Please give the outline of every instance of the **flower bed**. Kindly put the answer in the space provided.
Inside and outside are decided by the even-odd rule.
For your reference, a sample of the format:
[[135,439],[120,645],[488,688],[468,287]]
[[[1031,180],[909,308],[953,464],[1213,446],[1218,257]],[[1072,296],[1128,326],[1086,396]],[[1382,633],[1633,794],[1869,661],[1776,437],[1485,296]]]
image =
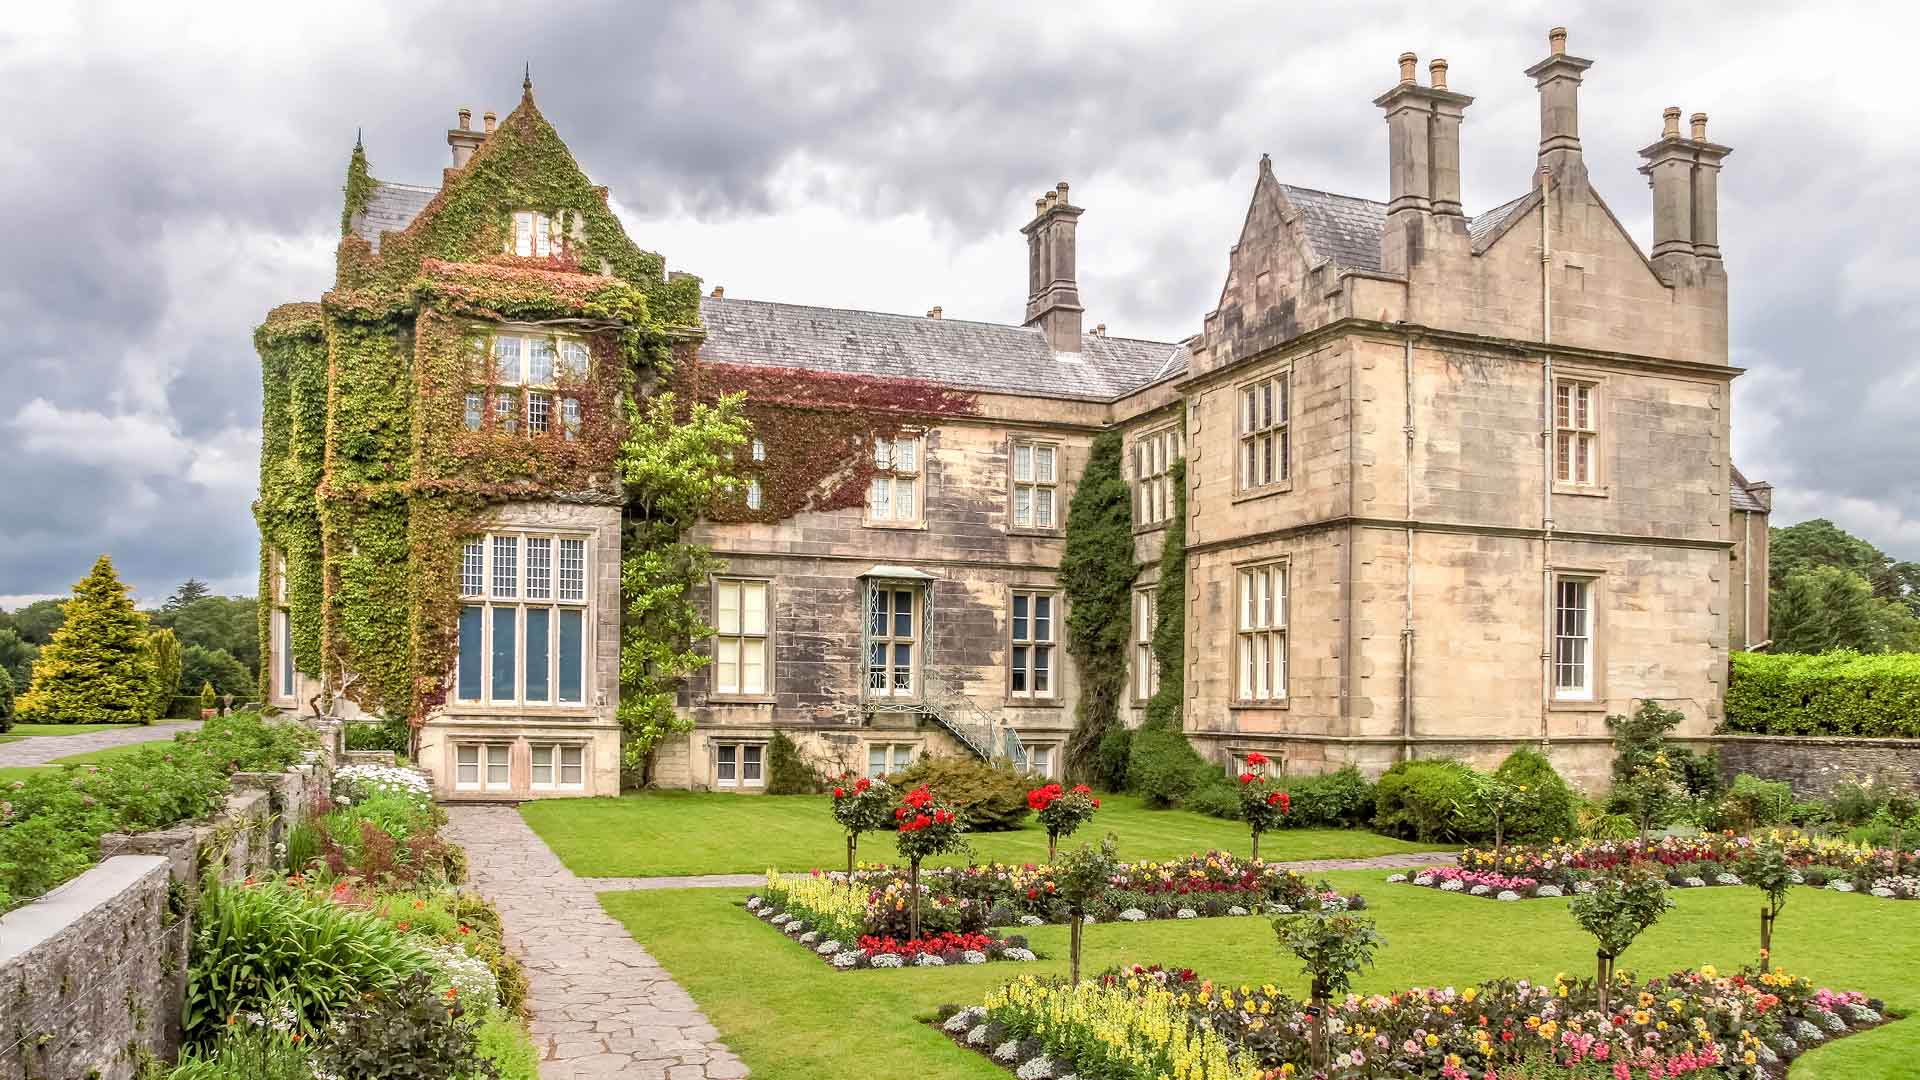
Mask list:
[[[1468,849],[1459,854],[1457,867],[1436,866],[1390,876],[1385,880],[1500,900],[1560,897],[1587,890],[1592,879],[1627,866],[1648,866],[1658,869],[1669,885],[1678,889],[1746,885],[1739,868],[1755,853],[1754,837],[1708,834],[1690,838],[1667,837],[1644,845],[1641,841],[1588,841],[1507,847],[1500,850]],[[1795,883],[1903,900],[1920,897],[1914,875],[1897,872],[1920,869],[1920,854],[1878,849],[1791,832],[1775,832],[1764,839],[1779,845],[1796,874]]]
[[[1784,973],[1719,975],[1710,967],[1638,982],[1623,974],[1609,996],[1616,1007],[1602,1013],[1592,980],[1536,984],[1523,980],[1495,980],[1462,990],[1417,988],[1389,995],[1349,996],[1328,1006],[1327,1080],[1418,1077],[1480,1080],[1531,1060],[1627,1080],[1694,1076],[1758,1080],[1783,1076],[1788,1062],[1814,1045],[1883,1023],[1883,1006],[1859,993],[1830,991]],[[1307,1005],[1266,986],[1217,986],[1189,971],[1135,966],[1074,986],[1027,976],[989,995],[982,1005],[951,1013],[940,1027],[957,1042],[989,1054],[1025,1080],[1089,1073],[1120,1080],[1175,1075],[1191,1080],[1237,1080],[1312,1074]]]
[[959,908],[932,906],[925,914],[921,937],[865,932],[870,902],[857,885],[850,887],[841,875],[818,875],[786,879],[770,869],[765,894],[748,897],[746,910],[801,943],[837,970],[982,964],[993,960],[1030,961],[1038,958],[1021,935],[1002,937],[977,929],[956,928],[949,919]]

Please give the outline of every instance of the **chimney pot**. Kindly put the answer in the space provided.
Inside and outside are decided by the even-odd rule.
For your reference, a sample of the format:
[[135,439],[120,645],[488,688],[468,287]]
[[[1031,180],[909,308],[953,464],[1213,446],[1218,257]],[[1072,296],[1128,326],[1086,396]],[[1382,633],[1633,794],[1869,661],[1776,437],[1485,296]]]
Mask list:
[[1681,109],[1676,106],[1668,106],[1663,113],[1663,138],[1678,138],[1680,134],[1679,129],[1679,119],[1681,115]]
[[1564,27],[1553,27],[1549,33],[1550,53],[1556,56],[1565,55],[1568,30]]
[[1105,323],[1098,323],[1094,329],[1094,335],[1100,337],[1105,337],[1107,328]]
[[724,287],[717,284],[712,290],[711,295],[714,298],[724,298],[725,294]]
[[1447,79],[1448,63],[1445,59],[1435,58],[1430,64],[1431,85],[1434,90],[1447,90]]
[[1053,207],[1058,200],[1058,190],[1050,190],[1045,193],[1043,200],[1045,205],[1049,208]]
[[467,107],[463,107],[458,110],[458,128],[463,131],[467,130],[471,130],[471,109]]
[[927,318],[937,320],[943,318],[943,308],[939,305],[935,305],[928,310],[927,314]]
[[1036,216],[1044,211],[1046,203],[1045,196],[1035,198],[1035,212]]
[[1707,137],[1707,129],[1708,115],[1703,112],[1696,112],[1690,117],[1691,133],[1692,139],[1696,141],[1705,141]]
[[1409,51],[1401,54],[1398,59],[1400,71],[1400,84],[1405,85],[1414,85],[1417,81],[1416,69],[1417,65],[1417,57],[1415,53]]
[[484,132],[490,134],[495,131],[497,120],[496,114],[492,111],[486,111],[483,116]]
[[1058,182],[1055,189],[1057,193],[1059,203],[1066,204],[1069,200],[1069,186],[1067,181],[1063,179]]

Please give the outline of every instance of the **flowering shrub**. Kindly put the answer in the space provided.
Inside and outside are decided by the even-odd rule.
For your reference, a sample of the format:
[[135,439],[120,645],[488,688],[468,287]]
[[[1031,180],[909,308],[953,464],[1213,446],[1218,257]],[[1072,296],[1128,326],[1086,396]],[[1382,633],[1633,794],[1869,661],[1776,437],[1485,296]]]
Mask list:
[[894,810],[896,826],[896,843],[901,856],[908,861],[910,937],[920,937],[921,891],[918,886],[919,866],[924,858],[953,851],[962,845],[962,825],[958,814],[948,805],[936,799],[928,787],[922,785],[911,790]]
[[1076,785],[1070,790],[1064,790],[1059,783],[1050,783],[1027,792],[1027,802],[1047,830],[1050,861],[1056,857],[1058,838],[1069,836],[1094,815],[1100,806],[1100,801],[1087,785]]
[[850,773],[842,776],[832,791],[832,814],[847,835],[848,875],[853,873],[859,835],[877,831],[887,826],[891,820],[889,812],[895,797],[894,789],[884,781],[854,776]]
[[919,939],[900,940],[890,937],[861,936],[858,941],[859,948],[870,956],[876,954],[892,954],[913,957],[925,954],[939,955],[951,951],[975,951],[985,953],[996,948],[997,939],[988,934],[945,932],[923,937]]
[[375,764],[352,764],[335,770],[332,788],[333,802],[342,805],[355,805],[375,795],[387,795],[414,803],[423,808],[433,803],[430,782],[425,773],[412,768]]
[[1259,841],[1263,833],[1280,826],[1291,808],[1291,797],[1287,791],[1273,788],[1264,772],[1269,759],[1259,752],[1251,752],[1246,757],[1248,771],[1240,774],[1238,791],[1242,819],[1248,824],[1252,841],[1251,856],[1255,862],[1259,863]]
[[1212,1030],[1192,1022],[1192,1015],[1175,988],[1144,981],[1137,987],[1089,981],[1072,985],[1023,977],[987,994],[982,1015],[992,1024],[1001,1025],[1009,1041],[1037,1040],[1035,1056],[1068,1063],[1080,1075],[1122,1078],[1180,1077],[1184,1080],[1260,1080],[1262,1070],[1251,1055]]

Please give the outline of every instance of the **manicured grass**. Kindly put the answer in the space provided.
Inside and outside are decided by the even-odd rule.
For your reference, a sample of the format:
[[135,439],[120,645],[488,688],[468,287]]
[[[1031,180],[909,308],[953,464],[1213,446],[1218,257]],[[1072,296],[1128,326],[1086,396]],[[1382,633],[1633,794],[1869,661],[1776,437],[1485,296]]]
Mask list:
[[[695,998],[728,1045],[743,1057],[756,1080],[875,1075],[1004,1080],[1008,1074],[917,1021],[943,1003],[977,1003],[986,990],[1023,972],[1065,972],[1067,928],[1042,926],[1028,935],[1047,959],[1035,964],[1000,963],[955,969],[837,972],[743,910],[744,891],[708,889],[603,893],[602,902]],[[1594,946],[1558,901],[1503,903],[1384,883],[1379,870],[1327,874],[1337,888],[1364,892],[1388,944],[1357,986],[1364,992],[1428,985],[1462,985],[1501,975],[1542,978],[1591,972]],[[1805,889],[1794,892],[1775,932],[1775,956],[1784,969],[1835,988],[1856,989],[1885,999],[1893,1013],[1920,1011],[1920,905]],[[1097,925],[1087,928],[1083,964],[1092,972],[1117,963],[1176,963],[1228,984],[1273,982],[1299,996],[1306,990],[1295,960],[1281,955],[1266,919],[1241,918]],[[1743,887],[1678,892],[1677,907],[1624,954],[1619,967],[1649,974],[1712,963],[1726,973],[1753,959],[1757,950],[1759,893]],[[1793,1080],[1842,1080],[1909,1075],[1920,1048],[1920,1017],[1843,1039],[1801,1058],[1792,1071]]]
[[9,782],[28,778],[41,771],[71,764],[86,764],[99,765],[153,745],[165,745],[169,740],[162,739],[152,743],[141,743],[67,755],[40,766],[26,766],[0,767],[0,782]]
[[[762,873],[770,867],[789,870],[844,866],[844,835],[832,819],[827,796],[745,796],[713,793],[649,792],[608,799],[538,801],[522,806],[523,816],[574,873],[587,877],[664,876],[728,873]],[[1246,855],[1251,843],[1243,825],[1187,812],[1147,810],[1135,796],[1103,795],[1101,812],[1075,838],[1093,841],[1111,831],[1117,836],[1123,859],[1164,858],[1217,848]],[[1336,830],[1286,830],[1263,837],[1262,856],[1270,860],[1350,858],[1436,849],[1365,832]],[[978,862],[1034,862],[1046,859],[1046,833],[1031,816],[1022,830],[970,835]],[[860,856],[867,861],[899,861],[891,834],[871,834],[862,840]],[[929,865],[966,864],[963,855],[932,861]]]

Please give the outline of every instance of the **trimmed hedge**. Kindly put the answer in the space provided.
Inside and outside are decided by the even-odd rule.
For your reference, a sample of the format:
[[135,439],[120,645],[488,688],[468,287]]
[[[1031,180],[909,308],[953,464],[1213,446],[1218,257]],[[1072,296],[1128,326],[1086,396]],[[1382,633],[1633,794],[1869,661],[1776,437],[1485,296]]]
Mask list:
[[1025,795],[1031,786],[1037,786],[1029,776],[1009,767],[993,765],[974,758],[955,757],[921,758],[890,782],[904,791],[924,784],[939,798],[960,812],[964,828],[971,833],[1018,829],[1031,811]]
[[1526,788],[1525,798],[1504,824],[1505,836],[1515,838],[1554,839],[1574,836],[1576,832],[1578,799],[1575,793],[1557,773],[1547,758],[1536,750],[1521,748],[1510,754],[1495,771],[1494,776],[1501,781]]
[[1812,655],[1733,652],[1723,732],[1774,735],[1920,738],[1920,653],[1859,654],[1848,650]]
[[[1400,762],[1382,776],[1376,787],[1374,827],[1377,831],[1423,842],[1475,842],[1494,838],[1493,817],[1477,798],[1476,771],[1462,762],[1446,759]],[[1527,786],[1526,797],[1503,825],[1507,838],[1569,836],[1575,832],[1577,798],[1544,756],[1525,747],[1510,754],[1493,774],[1506,783]]]

